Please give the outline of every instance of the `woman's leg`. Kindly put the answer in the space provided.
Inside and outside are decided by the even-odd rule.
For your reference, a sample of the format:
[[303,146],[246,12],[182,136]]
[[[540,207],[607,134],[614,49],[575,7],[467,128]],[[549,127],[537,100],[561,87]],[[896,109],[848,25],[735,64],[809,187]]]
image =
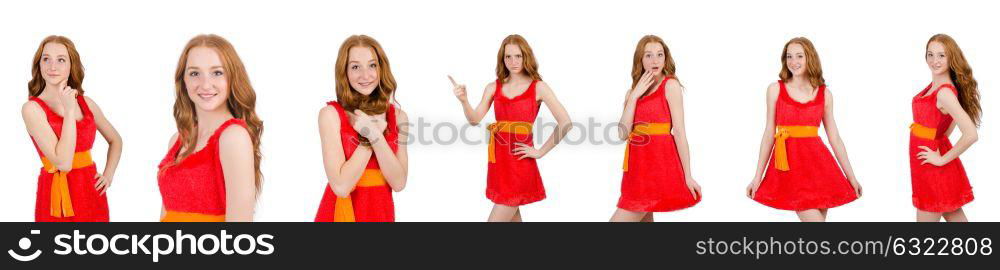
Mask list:
[[951,222],[968,222],[968,220],[962,208],[949,212],[943,213],[943,216],[946,221]]
[[943,213],[939,212],[931,212],[920,210],[918,208],[916,218],[918,222],[939,222],[942,217]]
[[639,222],[644,221],[648,215],[651,222],[652,215],[644,212],[636,212],[622,209],[618,208],[615,212],[611,218],[610,222]]
[[796,212],[801,222],[825,222],[825,216],[821,210],[817,209],[810,209],[806,210],[798,211]]
[[495,204],[492,210],[488,219],[489,222],[512,222],[516,214],[518,214],[518,207],[507,206],[500,204]]

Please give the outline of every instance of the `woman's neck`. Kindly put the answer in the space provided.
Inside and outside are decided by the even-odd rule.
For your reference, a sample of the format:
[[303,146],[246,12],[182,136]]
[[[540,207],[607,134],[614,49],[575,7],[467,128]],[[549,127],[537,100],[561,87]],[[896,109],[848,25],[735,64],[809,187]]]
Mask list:
[[941,86],[942,85],[953,84],[949,74],[945,73],[943,74],[935,74],[932,76],[932,80],[933,88],[937,89],[936,88]]
[[38,97],[42,99],[51,100],[58,102],[58,98],[55,98],[59,93],[62,88],[66,86],[64,82],[62,83],[54,84],[46,83],[42,91]]
[[520,73],[513,73],[509,76],[508,81],[510,83],[522,83],[527,82],[533,80],[522,72]]
[[793,87],[791,88],[800,89],[804,89],[810,92],[812,91],[814,87],[811,83],[809,79],[802,75],[793,75],[793,76],[787,83],[786,81],[786,85]]
[[218,109],[211,111],[207,111],[199,109],[196,109],[196,117],[197,121],[198,137],[209,136],[214,133],[216,128],[217,128],[230,119],[234,118],[231,112],[224,106],[220,106]]

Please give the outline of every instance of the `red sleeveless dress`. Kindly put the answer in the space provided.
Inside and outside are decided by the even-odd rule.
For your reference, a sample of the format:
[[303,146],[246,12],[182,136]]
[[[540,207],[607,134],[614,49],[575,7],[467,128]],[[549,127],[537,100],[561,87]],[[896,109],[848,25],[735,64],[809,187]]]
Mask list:
[[[517,134],[500,131],[495,134],[493,140],[495,147],[495,163],[488,163],[486,197],[495,203],[510,206],[518,206],[540,201],[546,197],[545,191],[535,158],[527,158],[520,160],[511,151],[518,147],[513,143],[522,143],[533,147],[533,134]],[[500,121],[512,121],[534,123],[540,106],[536,99],[536,85],[538,81],[533,81],[525,92],[518,96],[511,98],[504,96],[502,90],[502,81],[497,79],[493,103],[495,110],[495,120]]]
[[[71,170],[68,174],[68,187],[73,208],[75,215],[71,217],[53,217],[50,212],[51,204],[51,191],[54,174],[42,168],[38,178],[38,187],[36,195],[36,202],[35,221],[40,222],[72,222],[76,221],[109,222],[109,209],[106,194],[101,196],[95,187],[97,170],[95,165],[85,167]],[[76,123],[76,138],[75,152],[82,152],[91,150],[96,136],[96,125],[94,117],[82,95],[77,95],[77,101],[83,115],[82,119]],[[51,127],[57,137],[61,136],[63,118],[52,110],[42,99],[35,97],[28,98],[37,103],[42,108]],[[45,157],[33,138],[31,139],[40,157]]]
[[[391,187],[386,184],[375,186],[356,186],[350,195],[353,208],[354,219],[358,222],[395,222],[394,207]],[[340,132],[342,146],[346,157],[350,157],[360,145],[360,135],[354,130],[344,109],[337,101],[326,103],[336,109],[341,120]],[[330,222],[334,221],[337,198],[331,187],[327,184],[315,218],[315,222]],[[396,122],[395,108],[391,103],[386,112],[386,118],[387,124],[385,138],[391,149],[396,152],[398,148],[398,127]],[[377,158],[373,152],[365,170],[380,170]]]
[[[700,201],[692,196],[686,184],[685,175],[673,136],[669,134],[661,135],[640,135],[630,136],[628,157],[629,169],[623,173],[620,199],[617,206],[622,209],[639,212],[667,212],[691,207]],[[638,99],[635,109],[633,124],[652,123],[671,123],[671,114],[665,95],[668,78],[664,79],[655,91]]]
[[960,208],[974,199],[971,185],[961,161],[957,158],[941,167],[930,164],[920,164],[924,161],[916,158],[917,154],[923,151],[919,146],[926,146],[934,150],[938,150],[942,155],[951,150],[953,146],[945,134],[953,122],[952,116],[943,114],[936,106],[938,91],[943,88],[949,89],[958,95],[956,88],[949,84],[938,86],[931,95],[925,95],[932,89],[930,85],[913,98],[912,104],[913,118],[914,122],[925,127],[936,128],[935,139],[929,139],[916,136],[911,132],[909,152],[912,186],[912,197],[913,205],[918,209],[930,212],[950,212]]
[[178,139],[163,158],[159,165],[158,182],[163,204],[167,213],[161,221],[209,221],[220,222],[225,221],[226,209],[226,191],[225,180],[222,166],[219,156],[219,138],[224,130],[234,125],[244,128],[248,128],[244,121],[236,117],[223,123],[216,129],[202,149],[194,152],[175,164],[176,158],[182,146],[182,141]]
[[[854,201],[857,197],[850,183],[843,173],[837,162],[819,136],[799,138],[794,137],[786,139],[788,163],[791,169],[786,171],[777,170],[773,151],[765,176],[753,198],[760,203],[777,209],[798,211],[812,209],[826,209],[836,207]],[[813,101],[801,103],[792,99],[788,94],[784,82],[780,81],[780,96],[776,102],[775,122],[777,126],[819,126],[824,115],[825,93],[825,85],[820,86]]]

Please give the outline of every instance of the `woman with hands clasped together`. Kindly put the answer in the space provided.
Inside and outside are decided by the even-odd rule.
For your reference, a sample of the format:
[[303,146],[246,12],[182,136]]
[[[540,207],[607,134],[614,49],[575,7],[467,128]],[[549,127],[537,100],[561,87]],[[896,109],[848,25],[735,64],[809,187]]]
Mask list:
[[[522,222],[520,206],[539,201],[546,197],[545,191],[536,161],[544,156],[556,146],[571,128],[569,115],[556,97],[553,90],[541,79],[535,57],[526,40],[519,35],[510,35],[502,41],[497,57],[496,72],[497,80],[485,87],[482,98],[477,107],[472,107],[467,98],[466,87],[449,76],[455,95],[461,103],[465,115],[470,124],[478,125],[488,112],[491,106],[495,106],[496,123],[489,124],[488,167],[486,197],[495,203],[488,220],[492,222]],[[534,147],[532,128],[540,106],[539,102],[545,103],[557,121],[557,128],[539,149]]]
[[346,39],[340,47],[335,68],[337,100],[328,102],[319,112],[319,129],[322,146],[323,161],[327,179],[327,186],[321,200],[315,222],[391,222],[396,221],[392,193],[402,191],[407,182],[408,162],[406,147],[408,117],[395,100],[396,82],[391,71],[388,58],[381,45],[373,38],[363,35],[355,35]]

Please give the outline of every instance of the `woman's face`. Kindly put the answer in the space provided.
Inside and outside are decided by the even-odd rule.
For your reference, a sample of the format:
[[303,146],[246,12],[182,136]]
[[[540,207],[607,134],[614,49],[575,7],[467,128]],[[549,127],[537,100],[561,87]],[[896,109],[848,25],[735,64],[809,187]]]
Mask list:
[[47,85],[59,85],[63,83],[67,80],[71,70],[71,65],[67,48],[62,43],[51,42],[44,45],[39,64],[40,69],[43,79]]
[[376,57],[371,47],[352,47],[349,51],[347,67],[347,75],[349,83],[352,89],[366,96],[370,95],[379,84],[380,80],[379,75],[380,68]]
[[505,66],[510,74],[518,74],[522,72],[523,68],[523,55],[521,50],[519,46],[515,44],[507,44],[504,48],[504,62]]
[[664,65],[665,59],[665,54],[663,46],[658,42],[648,42],[644,47],[644,52],[642,57],[642,61],[643,67],[645,72],[652,72],[656,74],[663,72]]
[[189,97],[198,109],[205,111],[214,111],[222,109],[226,109],[225,104],[229,94],[229,87],[226,71],[223,66],[220,56],[216,50],[208,47],[194,47],[189,51],[186,63],[184,79],[184,83]]
[[947,75],[949,71],[948,60],[948,55],[946,54],[945,47],[941,42],[935,41],[931,41],[927,47],[927,51],[925,56],[927,64],[933,75]]
[[801,76],[805,73],[807,61],[806,58],[804,48],[801,44],[795,43],[791,43],[787,48],[785,58],[786,66],[793,76]]

